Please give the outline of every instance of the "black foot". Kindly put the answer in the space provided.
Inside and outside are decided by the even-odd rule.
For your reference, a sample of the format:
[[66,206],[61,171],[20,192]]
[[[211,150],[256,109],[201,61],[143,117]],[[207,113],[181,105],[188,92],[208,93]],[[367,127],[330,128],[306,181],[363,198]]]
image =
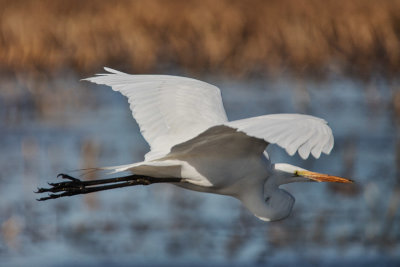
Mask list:
[[59,198],[59,197],[71,195],[71,193],[78,192],[85,189],[85,183],[78,179],[68,175],[64,174],[58,174],[56,178],[60,178],[70,180],[70,181],[55,183],[47,183],[52,187],[48,188],[39,188],[34,192],[37,193],[42,193],[49,192],[54,193],[63,192],[65,193],[57,194],[50,194],[48,195],[50,196],[37,199],[37,200],[41,201],[49,199]]
[[60,177],[63,179],[66,179],[77,182],[81,182],[82,181],[78,179],[73,177],[66,174],[61,173],[57,175],[57,178],[61,178]]

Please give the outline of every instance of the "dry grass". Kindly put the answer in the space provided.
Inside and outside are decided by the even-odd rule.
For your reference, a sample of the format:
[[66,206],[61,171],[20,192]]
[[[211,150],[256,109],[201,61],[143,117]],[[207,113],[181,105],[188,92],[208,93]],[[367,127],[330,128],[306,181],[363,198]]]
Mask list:
[[272,0],[268,1],[256,0],[245,1],[237,0],[177,0],[117,1],[101,0],[93,1],[71,0],[0,0],[0,67],[3,71],[60,70],[71,68],[78,71],[91,72],[105,65],[122,68],[136,73],[156,71],[168,67],[178,67],[190,72],[213,72],[217,71],[233,74],[273,73],[286,70],[299,74],[319,74],[334,70],[347,73],[367,76],[372,73],[379,72],[389,76],[395,76],[400,71],[400,1],[394,0],[379,1],[371,0]]

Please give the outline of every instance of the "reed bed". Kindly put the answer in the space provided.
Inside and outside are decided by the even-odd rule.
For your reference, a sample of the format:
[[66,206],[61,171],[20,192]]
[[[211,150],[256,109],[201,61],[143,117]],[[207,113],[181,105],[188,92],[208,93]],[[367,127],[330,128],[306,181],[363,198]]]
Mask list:
[[367,76],[378,72],[390,77],[397,75],[400,69],[400,0],[375,1],[371,0],[251,0],[247,1],[235,0],[157,0],[135,1],[119,0],[111,1],[101,0],[93,1],[71,0],[0,0],[0,71],[58,71],[68,69],[83,72],[93,72],[106,65],[137,73],[164,71],[168,68],[182,69],[187,72],[202,73],[217,72],[234,75],[271,74],[287,71],[292,73],[318,75],[334,71],[342,73]]

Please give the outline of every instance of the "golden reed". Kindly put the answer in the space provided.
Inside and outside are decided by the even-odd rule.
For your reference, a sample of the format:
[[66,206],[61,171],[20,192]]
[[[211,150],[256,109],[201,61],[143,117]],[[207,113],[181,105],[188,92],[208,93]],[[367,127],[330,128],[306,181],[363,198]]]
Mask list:
[[400,0],[394,0],[268,0],[148,0],[144,1],[110,0],[87,1],[77,0],[0,0],[0,70],[6,71],[53,70],[72,69],[84,72],[98,71],[100,67],[106,65],[137,73],[156,71],[161,67],[177,67],[192,72],[221,72],[238,75],[258,73],[272,73],[283,70],[301,74],[320,74],[332,69],[337,69],[343,72],[364,75],[380,72],[393,76],[400,71]]

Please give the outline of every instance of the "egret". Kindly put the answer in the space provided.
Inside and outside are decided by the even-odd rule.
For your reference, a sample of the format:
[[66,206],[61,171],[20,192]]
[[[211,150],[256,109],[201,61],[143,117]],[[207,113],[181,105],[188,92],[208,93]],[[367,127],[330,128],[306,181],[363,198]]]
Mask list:
[[291,194],[279,187],[284,184],[309,181],[351,183],[349,179],[309,171],[299,167],[284,163],[271,163],[265,149],[270,144],[275,144],[286,150],[289,155],[294,155],[297,151],[302,159],[307,159],[310,154],[317,159],[322,153],[329,154],[333,147],[334,141],[331,129],[323,119],[308,115],[296,114],[272,114],[232,121],[228,121],[223,105],[220,90],[215,86],[192,78],[164,75],[132,75],[111,69],[105,68],[108,73],[98,75],[84,80],[109,86],[128,98],[130,108],[143,136],[150,146],[150,150],[145,156],[145,160],[141,162],[118,166],[95,168],[99,170],[108,170],[112,173],[131,172],[129,176],[87,181],[82,181],[65,174],[58,175],[71,181],[50,184],[52,188],[39,188],[38,193],[49,192],[61,194],[51,194],[38,200],[44,200],[140,184],[145,185],[156,183],[170,183],[186,189],[231,196],[240,200],[246,208],[261,220],[272,221],[284,219],[291,213],[295,199]]

